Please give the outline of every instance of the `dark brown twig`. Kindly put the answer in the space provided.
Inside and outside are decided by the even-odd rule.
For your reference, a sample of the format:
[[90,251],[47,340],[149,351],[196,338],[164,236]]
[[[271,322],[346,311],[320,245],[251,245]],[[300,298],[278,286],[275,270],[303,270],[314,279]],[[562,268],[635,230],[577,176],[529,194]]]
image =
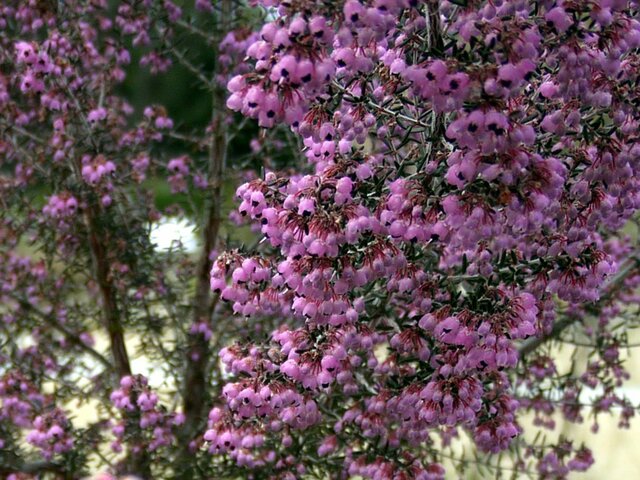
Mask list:
[[[627,260],[619,270],[607,283],[603,289],[603,293],[599,300],[595,303],[595,308],[599,309],[606,302],[611,300],[617,291],[618,287],[622,285],[626,279],[640,267],[640,250],[636,250]],[[551,331],[547,334],[541,336],[529,338],[522,343],[519,349],[519,354],[521,360],[545,343],[559,337],[562,332],[572,325],[581,320],[581,318],[573,315],[568,315],[555,323]]]
[[109,360],[101,354],[82,341],[79,336],[70,330],[56,319],[54,315],[43,312],[25,300],[15,295],[11,295],[20,305],[21,308],[34,314],[49,326],[63,334],[66,340],[70,342],[86,352],[99,362],[109,370],[113,370],[113,366]]

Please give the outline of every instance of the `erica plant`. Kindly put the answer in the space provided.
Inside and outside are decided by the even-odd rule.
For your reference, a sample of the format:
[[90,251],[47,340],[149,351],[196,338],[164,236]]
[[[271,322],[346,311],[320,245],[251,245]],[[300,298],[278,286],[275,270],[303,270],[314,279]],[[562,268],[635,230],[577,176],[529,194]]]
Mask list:
[[[392,0],[215,2],[36,0],[0,6],[0,167],[3,211],[0,215],[0,474],[13,478],[79,478],[98,471],[149,478],[313,478],[428,479],[494,477],[559,479],[589,468],[595,460],[588,446],[553,432],[557,420],[591,423],[596,433],[599,415],[616,414],[623,429],[638,409],[620,391],[629,376],[624,364],[638,320],[640,248],[631,232],[640,202],[640,1]],[[178,245],[168,251],[153,247],[152,227],[163,215],[191,219],[201,239],[198,254]],[[235,208],[228,208],[227,196],[237,187]],[[80,404],[89,417],[74,414]]]

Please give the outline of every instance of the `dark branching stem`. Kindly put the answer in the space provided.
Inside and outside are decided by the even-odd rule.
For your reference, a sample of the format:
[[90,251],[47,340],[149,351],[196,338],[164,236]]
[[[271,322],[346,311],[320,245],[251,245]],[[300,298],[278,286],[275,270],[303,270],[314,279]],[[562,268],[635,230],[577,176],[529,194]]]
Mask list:
[[118,379],[131,374],[131,368],[124,338],[124,331],[120,317],[115,290],[109,274],[110,266],[103,235],[101,235],[98,216],[100,210],[95,206],[89,206],[85,213],[89,236],[89,241],[94,270],[94,276],[99,288],[102,301],[104,324],[109,336],[111,352]]
[[439,9],[439,0],[429,0],[427,4],[427,16],[428,38],[427,37],[429,52],[438,53],[442,53],[444,49],[444,41],[442,31],[441,21]]
[[541,336],[531,337],[524,341],[519,348],[519,356],[521,360],[536,350],[545,343],[551,340],[559,337],[561,333],[578,320],[578,318],[574,316],[566,316],[555,323],[550,332]]
[[[118,381],[124,376],[131,375],[131,368],[124,338],[124,332],[118,307],[116,291],[110,276],[110,261],[107,248],[108,240],[102,231],[100,218],[101,208],[94,199],[90,199],[89,204],[84,213],[93,268],[93,276],[99,288],[102,302],[104,325],[109,336],[110,346]],[[77,96],[68,85],[63,85],[64,89],[76,107],[81,126],[96,151],[100,151],[98,139],[94,135],[83,108]],[[72,168],[78,181],[82,184],[80,159],[76,158],[72,163]]]
[[[116,373],[116,387],[119,386],[119,379],[132,373],[124,336],[124,330],[121,320],[121,314],[118,306],[117,293],[110,274],[110,264],[105,235],[101,232],[100,223],[100,207],[92,203],[85,212],[85,216],[94,271],[94,278],[98,285],[102,302],[104,325],[109,337],[110,347]],[[122,467],[124,473],[132,473],[147,479],[151,477],[149,457],[144,448],[136,450],[132,449]],[[126,414],[126,429],[133,437],[134,442],[138,442],[139,428],[139,414]]]
[[42,320],[46,324],[55,330],[63,334],[66,340],[76,346],[90,355],[101,364],[109,371],[114,370],[111,362],[100,353],[81,340],[78,334],[70,330],[66,326],[59,322],[55,315],[51,313],[48,314],[40,310],[24,299],[16,295],[11,296],[18,301],[22,309],[33,314]]
[[12,474],[18,473],[35,476],[33,478],[41,478],[45,473],[52,474],[57,478],[71,479],[74,478],[73,474],[65,471],[63,465],[55,462],[42,460],[44,461],[23,462],[19,461],[0,464],[0,478],[6,478]]
[[[640,266],[640,249],[633,252],[619,270],[606,284],[603,289],[603,293],[600,298],[593,307],[598,313],[606,303],[614,298],[620,287],[623,286],[626,279],[637,271]],[[561,334],[572,325],[580,321],[581,317],[569,315],[556,322],[550,332],[544,335],[530,338],[523,342],[519,349],[519,356],[521,360],[535,351],[544,344],[555,339],[559,339]]]
[[[427,5],[427,22],[428,30],[427,45],[430,55],[436,56],[442,55],[444,48],[444,43],[442,26],[440,16],[438,0],[430,0]],[[445,132],[445,122],[443,114],[433,112],[430,130],[430,136],[432,140],[428,143],[425,159],[433,159],[438,149],[444,144],[443,140]]]

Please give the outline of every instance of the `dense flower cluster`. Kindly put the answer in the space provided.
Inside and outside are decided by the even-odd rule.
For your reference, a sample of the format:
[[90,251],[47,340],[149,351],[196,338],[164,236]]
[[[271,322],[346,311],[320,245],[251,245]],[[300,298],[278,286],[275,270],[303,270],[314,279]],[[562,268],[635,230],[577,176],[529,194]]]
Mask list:
[[76,214],[78,210],[78,202],[76,198],[67,192],[61,192],[63,193],[52,195],[49,199],[47,204],[43,209],[43,213],[53,218],[59,218],[70,217]]
[[113,450],[117,452],[122,451],[122,444],[126,431],[125,426],[128,418],[139,417],[138,423],[141,430],[148,433],[150,439],[135,447],[155,452],[159,447],[172,444],[175,440],[173,429],[184,422],[184,414],[168,413],[165,408],[158,404],[158,395],[149,388],[147,379],[141,375],[134,376],[125,376],[120,381],[120,388],[113,391],[110,396],[110,400],[118,410],[122,411],[125,418],[111,428],[116,439],[111,445]]
[[42,452],[43,457],[49,459],[58,454],[69,451],[73,448],[73,439],[70,435],[68,430],[68,421],[64,413],[60,410],[56,409],[43,416],[38,416],[34,419],[33,424],[34,429],[28,433],[26,440],[29,443],[39,448]]
[[43,457],[50,460],[54,455],[66,452],[73,448],[73,438],[70,434],[70,423],[64,411],[54,406],[52,398],[42,395],[36,387],[27,379],[22,377],[17,373],[10,372],[0,380],[0,397],[3,401],[0,405],[0,419],[8,421],[19,427],[31,427],[26,436],[26,441],[40,450]]
[[[640,207],[640,145],[634,132],[640,116],[635,105],[640,28],[636,2],[464,2],[347,1],[319,7],[303,2],[263,3],[278,8],[278,17],[261,28],[260,37],[246,49],[256,69],[230,79],[228,106],[270,128],[283,120],[301,140],[313,172],[294,176],[271,172],[238,188],[239,213],[258,225],[269,247],[253,256],[231,251],[220,256],[211,271],[211,288],[246,317],[293,316],[293,323],[274,332],[268,343],[232,346],[220,352],[229,372],[246,379],[225,386],[226,409],[215,409],[207,436],[214,454],[229,452],[217,443],[222,431],[240,439],[249,428],[284,443],[290,431],[330,424],[335,432],[320,443],[317,451],[343,459],[343,471],[371,478],[402,478],[400,472],[414,467],[412,452],[444,427],[467,429],[480,450],[497,453],[508,448],[521,431],[516,418],[520,406],[511,377],[518,364],[518,341],[550,332],[555,322],[554,295],[574,309],[601,298],[623,255],[608,240]],[[584,451],[565,464],[565,453],[552,451],[539,459],[539,472],[557,478],[590,466],[590,454]],[[267,441],[246,445],[231,443],[245,455],[264,456],[272,447]],[[394,460],[371,460],[381,449],[392,449]],[[604,365],[591,365],[596,376],[607,375]],[[421,466],[412,478],[431,478]],[[286,408],[276,408],[283,394],[287,397]]]
[[20,426],[28,426],[35,416],[34,405],[45,404],[45,397],[25,378],[16,373],[9,373],[3,377],[0,386],[0,394],[3,400],[2,407],[2,416]]

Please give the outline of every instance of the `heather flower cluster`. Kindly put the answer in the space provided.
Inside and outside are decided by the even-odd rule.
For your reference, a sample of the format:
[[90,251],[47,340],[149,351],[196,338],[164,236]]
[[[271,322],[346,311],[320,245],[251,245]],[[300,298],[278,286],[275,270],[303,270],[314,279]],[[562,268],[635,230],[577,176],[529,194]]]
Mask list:
[[[546,435],[558,422],[589,423],[595,434],[604,415],[616,415],[619,428],[628,428],[639,407],[624,397],[632,328],[639,325],[640,247],[631,232],[640,209],[640,0],[367,0],[141,1],[71,0],[63,2],[6,0],[0,7],[0,338],[0,477],[15,480],[38,478],[123,478],[359,478],[380,480],[466,478],[471,468],[492,475],[562,479],[590,468],[599,455],[565,434]],[[165,249],[155,227],[164,220],[184,222],[200,237],[195,254],[174,240]],[[584,353],[559,361],[557,346]]]
[[[640,31],[635,2],[419,2],[350,0],[317,8],[303,3],[264,4],[278,8],[278,18],[262,27],[259,38],[246,49],[256,68],[230,79],[228,106],[268,128],[284,120],[302,143],[310,168],[294,176],[272,172],[238,187],[239,214],[258,226],[267,246],[252,255],[232,250],[218,257],[211,272],[211,288],[238,313],[255,322],[270,316],[289,316],[292,320],[272,333],[268,342],[232,345],[220,353],[228,371],[242,379],[225,387],[226,407],[213,409],[207,439],[213,454],[230,453],[219,444],[220,435],[260,436],[260,443],[232,441],[232,457],[242,466],[249,455],[257,467],[296,430],[306,432],[331,427],[331,436],[318,436],[317,455],[334,457],[344,472],[372,478],[399,478],[409,468],[416,468],[413,478],[440,478],[417,463],[415,453],[452,429],[467,430],[479,450],[497,454],[519,441],[518,410],[532,404],[519,400],[513,379],[519,363],[519,345],[554,330],[556,297],[574,310],[603,298],[622,258],[608,240],[638,210],[640,149],[631,127],[639,121],[633,101]],[[538,472],[557,479],[592,464],[588,450],[576,450],[573,460],[562,462],[573,446],[539,456]],[[606,371],[606,357],[619,358],[611,349],[600,364],[590,365],[596,376],[625,375]],[[284,472],[290,457],[270,460]],[[298,467],[306,465],[302,449]]]
[[70,451],[73,447],[74,441],[69,431],[70,423],[64,411],[56,407],[52,398],[42,395],[34,385],[17,373],[10,372],[0,379],[0,397],[2,401],[0,409],[0,419],[10,422],[19,427],[31,427],[26,436],[27,442],[37,448],[45,459],[51,459],[55,455]]
[[176,414],[167,412],[165,408],[158,404],[158,395],[149,388],[147,379],[140,375],[135,376],[125,376],[120,381],[120,388],[113,391],[110,396],[110,400],[117,409],[123,412],[125,419],[116,424],[112,428],[112,432],[116,438],[110,447],[117,452],[122,451],[122,445],[126,431],[125,425],[128,418],[139,418],[138,422],[141,430],[148,432],[149,440],[137,446],[137,448],[155,451],[160,447],[172,444],[175,440],[173,427],[180,425],[184,422],[184,415],[180,413]]

